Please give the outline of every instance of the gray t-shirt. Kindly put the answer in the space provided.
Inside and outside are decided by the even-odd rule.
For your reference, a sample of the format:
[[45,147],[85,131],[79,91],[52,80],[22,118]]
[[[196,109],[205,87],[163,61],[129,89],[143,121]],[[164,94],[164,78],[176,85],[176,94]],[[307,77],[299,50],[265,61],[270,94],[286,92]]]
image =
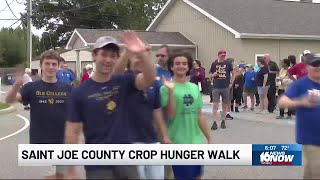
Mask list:
[[217,72],[218,75],[215,77],[214,78],[213,84],[213,88],[219,89],[223,89],[229,87],[230,83],[231,75],[232,70],[233,72],[233,67],[231,63],[228,61],[220,62],[216,61],[212,63],[210,71],[213,75],[214,72]]

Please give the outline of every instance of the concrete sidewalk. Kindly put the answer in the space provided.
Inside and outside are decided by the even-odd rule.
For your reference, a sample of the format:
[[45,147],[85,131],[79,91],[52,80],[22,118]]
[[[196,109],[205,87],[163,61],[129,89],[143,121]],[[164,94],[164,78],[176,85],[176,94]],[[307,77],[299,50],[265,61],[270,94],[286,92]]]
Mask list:
[[[270,123],[274,124],[290,126],[294,126],[295,124],[295,116],[292,117],[292,119],[277,119],[275,118],[279,115],[279,111],[278,109],[273,112],[275,113],[259,114],[255,114],[259,111],[259,107],[255,107],[255,111],[254,112],[242,109],[241,110],[242,105],[239,109],[239,113],[234,112],[230,112],[231,116],[235,117],[234,118],[234,119],[230,121],[236,120],[249,121],[257,122]],[[203,95],[203,101],[204,105],[202,110],[206,115],[207,113],[208,117],[213,119],[212,104],[211,102],[210,104],[210,96],[206,95]],[[221,113],[219,111],[219,118],[221,117]],[[250,101],[248,98],[248,103],[250,103]],[[250,107],[250,104],[247,105]]]

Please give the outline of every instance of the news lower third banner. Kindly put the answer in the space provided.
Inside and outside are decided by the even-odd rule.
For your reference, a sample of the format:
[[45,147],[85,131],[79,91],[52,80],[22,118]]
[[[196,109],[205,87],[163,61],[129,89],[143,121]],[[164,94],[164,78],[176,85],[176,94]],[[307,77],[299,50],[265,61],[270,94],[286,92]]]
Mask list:
[[66,165],[75,165],[79,166],[84,165],[195,165],[218,166],[298,166],[302,165],[302,149],[301,145],[295,144],[19,144],[18,151],[18,158],[19,166],[43,166]]

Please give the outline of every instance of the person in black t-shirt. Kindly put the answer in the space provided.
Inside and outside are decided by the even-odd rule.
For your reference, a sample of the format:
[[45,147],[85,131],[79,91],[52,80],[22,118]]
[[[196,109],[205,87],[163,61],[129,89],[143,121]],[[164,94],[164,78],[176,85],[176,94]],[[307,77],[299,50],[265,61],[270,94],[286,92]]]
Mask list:
[[[239,107],[241,105],[243,90],[244,81],[244,77],[242,73],[242,72],[239,67],[235,67],[237,68],[234,68],[234,72],[235,78],[233,82],[232,88],[233,90],[233,96],[231,102],[231,111],[239,112],[238,106]],[[235,106],[234,104],[235,102]]]
[[256,81],[258,89],[258,93],[260,97],[260,101],[261,101],[260,105],[261,110],[258,112],[259,114],[264,113],[266,113],[265,109],[266,109],[268,105],[268,101],[267,96],[269,88],[270,87],[268,79],[269,69],[267,63],[263,60],[265,59],[258,59],[257,62],[260,68],[257,72],[256,77]]
[[[57,81],[56,75],[60,58],[54,51],[49,50],[43,53],[40,58],[40,64],[42,72],[42,79],[39,81],[26,83],[23,87],[23,72],[16,71],[16,80],[6,98],[6,102],[10,104],[18,101],[26,105],[30,104],[30,144],[60,144],[64,143],[64,138],[66,115],[65,111],[67,108],[67,101],[72,88],[71,85],[63,83]],[[64,166],[57,166],[56,171],[54,175],[45,174],[46,178],[58,179],[63,178],[64,170]]]
[[277,92],[276,83],[276,77],[280,70],[276,62],[272,61],[270,57],[270,55],[266,55],[265,54],[264,59],[268,66],[269,70],[268,79],[270,87],[269,88],[267,97],[268,99],[268,112],[273,113],[274,109],[275,111],[276,103],[276,90]]

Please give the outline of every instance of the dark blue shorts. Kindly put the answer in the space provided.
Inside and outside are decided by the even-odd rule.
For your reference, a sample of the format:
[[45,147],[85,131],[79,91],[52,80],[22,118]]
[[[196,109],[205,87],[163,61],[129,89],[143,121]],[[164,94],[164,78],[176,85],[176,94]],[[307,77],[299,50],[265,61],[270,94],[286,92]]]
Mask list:
[[193,180],[197,177],[202,176],[203,166],[197,165],[187,165],[179,166],[173,165],[172,168],[174,175],[175,179],[178,180]]

